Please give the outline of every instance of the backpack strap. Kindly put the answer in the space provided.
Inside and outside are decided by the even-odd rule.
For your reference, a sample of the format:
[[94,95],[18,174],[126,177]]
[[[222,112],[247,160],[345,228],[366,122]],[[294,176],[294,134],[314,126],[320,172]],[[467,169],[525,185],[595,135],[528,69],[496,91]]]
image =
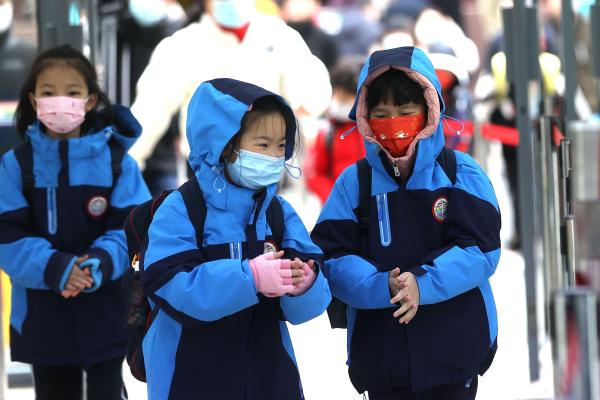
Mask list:
[[456,173],[457,167],[456,156],[455,151],[449,148],[444,147],[436,159],[451,182],[454,187],[456,180]]
[[190,220],[196,232],[196,239],[198,248],[202,249],[204,225],[207,212],[205,200],[197,178],[194,176],[182,185],[178,190],[182,195],[188,214]]
[[112,188],[116,187],[116,185],[122,173],[122,161],[124,157],[126,152],[122,145],[115,140],[111,138],[108,142],[111,158],[112,180]]
[[22,190],[24,196],[30,205],[35,185],[35,181],[33,161],[33,149],[30,141],[28,140],[14,149],[14,154],[16,159],[19,164],[21,170]]
[[267,222],[272,231],[272,235],[277,245],[282,246],[283,239],[284,225],[284,216],[282,207],[280,202],[276,196],[274,196],[269,205],[266,211]]
[[369,217],[371,193],[371,187],[372,179],[371,168],[366,159],[364,158],[356,162],[359,187],[359,203],[357,215],[362,235],[362,247],[363,255],[367,257],[368,253]]

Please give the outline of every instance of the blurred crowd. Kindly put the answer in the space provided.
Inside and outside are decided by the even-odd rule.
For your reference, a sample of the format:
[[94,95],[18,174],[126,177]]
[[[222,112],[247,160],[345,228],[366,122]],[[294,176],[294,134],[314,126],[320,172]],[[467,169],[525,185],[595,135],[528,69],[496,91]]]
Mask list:
[[[475,0],[196,0],[100,0],[97,7],[118,9],[119,20],[117,36],[119,77],[128,76],[128,81],[119,80],[118,98],[112,100],[130,106],[143,128],[143,135],[130,152],[143,170],[144,176],[153,194],[177,187],[190,171],[185,160],[189,151],[184,135],[187,106],[196,87],[203,81],[224,76],[252,82],[284,96],[296,112],[304,139],[298,163],[304,172],[303,183],[320,202],[325,200],[335,179],[345,167],[364,156],[363,143],[348,117],[353,101],[359,72],[367,55],[375,50],[414,45],[428,52],[442,86],[445,108],[444,127],[447,147],[473,153],[475,140],[501,141],[514,205],[517,200],[517,188],[515,108],[511,86],[506,77],[506,64],[499,9],[511,5],[510,1],[479,2]],[[11,108],[16,97],[20,79],[13,63],[29,64],[34,54],[33,46],[11,35],[14,8],[22,12],[33,2],[0,0],[0,47],[2,75],[0,102],[1,152],[11,147],[19,140],[11,132]],[[545,95],[560,96],[565,89],[560,60],[560,0],[539,0],[540,61]],[[586,81],[590,79],[590,58],[586,51],[589,39],[587,18],[592,1],[573,1],[577,24],[579,92],[577,111],[581,119],[591,118],[598,106],[597,92]],[[518,233],[511,244],[519,247]]]

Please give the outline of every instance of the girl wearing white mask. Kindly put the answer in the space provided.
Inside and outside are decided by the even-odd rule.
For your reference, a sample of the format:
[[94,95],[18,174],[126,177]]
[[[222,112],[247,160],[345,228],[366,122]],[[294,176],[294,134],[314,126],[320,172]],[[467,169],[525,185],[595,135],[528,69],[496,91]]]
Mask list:
[[[303,399],[299,374],[285,320],[296,325],[322,314],[331,298],[327,283],[321,272],[321,250],[313,244],[303,223],[289,204],[275,193],[280,176],[295,148],[297,128],[294,114],[282,98],[255,85],[231,79],[216,79],[202,83],[190,101],[187,122],[187,135],[191,150],[189,161],[195,175],[183,190],[171,192],[158,209],[148,231],[148,246],[141,260],[143,289],[158,311],[144,339],[143,350],[150,399],[183,398],[281,400]],[[189,189],[203,197],[207,212],[202,225],[195,217],[199,201],[189,201]]]
[[87,400],[114,400],[127,398],[121,372],[127,341],[125,323],[126,300],[122,280],[128,264],[125,236],[122,227],[129,210],[150,197],[136,163],[126,152],[141,133],[141,127],[126,108],[111,105],[99,88],[94,67],[81,53],[66,44],[43,52],[37,57],[23,87],[16,113],[16,127],[26,142],[3,155],[0,164],[0,264],[12,280],[11,355],[13,360],[32,364],[37,399],[81,400],[83,396],[83,372],[86,376]]

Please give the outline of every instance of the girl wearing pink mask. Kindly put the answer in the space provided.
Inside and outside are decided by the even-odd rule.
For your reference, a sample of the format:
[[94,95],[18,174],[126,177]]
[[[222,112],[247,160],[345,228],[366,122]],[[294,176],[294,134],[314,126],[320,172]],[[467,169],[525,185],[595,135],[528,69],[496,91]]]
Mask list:
[[126,152],[140,135],[141,127],[126,108],[112,105],[99,88],[94,66],[79,52],[66,45],[44,51],[38,56],[23,87],[15,118],[17,129],[24,139],[22,144],[3,155],[0,165],[0,265],[12,280],[11,355],[13,360],[32,364],[37,399],[82,399],[82,377],[85,370],[87,399],[123,399],[126,394],[121,372],[127,341],[125,330],[126,302],[122,279],[128,265],[126,241],[121,227],[131,207],[148,200],[150,196],[136,163]]

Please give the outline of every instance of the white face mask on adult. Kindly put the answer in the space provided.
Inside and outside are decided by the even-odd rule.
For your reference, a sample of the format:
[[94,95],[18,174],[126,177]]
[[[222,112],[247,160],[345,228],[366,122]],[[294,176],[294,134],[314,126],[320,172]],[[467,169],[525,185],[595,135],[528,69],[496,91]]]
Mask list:
[[5,32],[9,30],[12,25],[13,19],[13,8],[11,2],[6,2],[0,6],[0,34]]
[[222,26],[228,28],[240,28],[250,21],[256,11],[256,7],[255,0],[212,0],[212,14],[217,23]]

